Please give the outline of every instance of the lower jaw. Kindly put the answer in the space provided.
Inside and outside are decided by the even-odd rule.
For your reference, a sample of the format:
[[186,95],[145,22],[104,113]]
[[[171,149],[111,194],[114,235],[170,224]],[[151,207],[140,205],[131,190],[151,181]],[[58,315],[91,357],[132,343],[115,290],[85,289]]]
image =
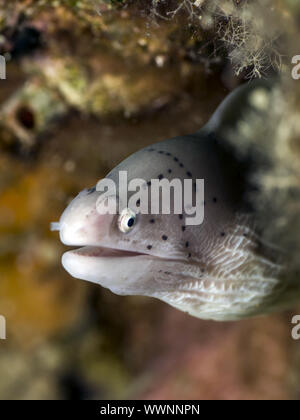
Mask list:
[[65,270],[74,278],[88,281],[108,288],[116,293],[116,290],[125,290],[125,285],[128,286],[133,278],[137,277],[140,271],[149,272],[152,262],[152,258],[145,254],[123,251],[98,247],[83,247],[83,248],[67,251],[62,257],[62,264]]

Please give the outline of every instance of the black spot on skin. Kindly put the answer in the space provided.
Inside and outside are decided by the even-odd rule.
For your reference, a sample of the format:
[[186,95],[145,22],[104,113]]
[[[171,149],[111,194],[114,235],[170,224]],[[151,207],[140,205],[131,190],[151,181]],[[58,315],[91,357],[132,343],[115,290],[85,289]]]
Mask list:
[[185,228],[187,227],[183,226],[181,228],[183,232],[187,229]]
[[93,187],[87,190],[87,194],[90,194],[96,191],[96,187]]
[[167,271],[165,272],[164,273],[164,274],[169,275],[172,273]]
[[152,245],[148,245],[147,248],[149,250],[153,249],[152,248]]
[[163,235],[162,238],[165,242],[168,238],[166,235]]
[[221,236],[224,237],[225,236],[225,232],[221,232]]
[[178,162],[178,158],[174,157],[174,161],[177,162]]
[[159,180],[162,180],[164,177],[161,173],[158,177]]
[[189,247],[189,243],[188,240],[185,244],[185,247]]
[[217,198],[215,197],[213,197],[213,202],[216,203],[217,202]]
[[168,169],[168,173],[172,173],[172,170],[170,169]]
[[164,151],[158,151],[159,154],[164,154]]
[[150,221],[151,224],[154,224],[155,222],[154,218],[153,220],[152,218]]
[[184,166],[181,162],[179,165],[180,167],[184,167]]
[[186,173],[188,177],[192,177],[192,176],[191,172],[187,171]]
[[183,215],[181,213],[179,216],[180,221],[181,220],[183,219]]
[[166,154],[167,156],[171,156],[171,153],[167,152]]

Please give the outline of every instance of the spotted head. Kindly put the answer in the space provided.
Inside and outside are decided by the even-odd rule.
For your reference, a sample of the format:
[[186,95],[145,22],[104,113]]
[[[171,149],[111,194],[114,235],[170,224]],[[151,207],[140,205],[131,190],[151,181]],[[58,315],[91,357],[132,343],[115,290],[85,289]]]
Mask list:
[[[266,299],[272,298],[281,286],[277,278],[280,267],[267,257],[253,227],[252,218],[244,201],[244,188],[242,168],[234,157],[222,145],[222,131],[236,126],[235,110],[242,112],[241,102],[247,98],[247,89],[243,89],[227,100],[207,126],[194,135],[178,137],[147,147],[131,155],[110,172],[105,179],[107,185],[111,182],[115,187],[114,194],[104,196],[111,205],[115,204],[115,211],[110,214],[99,211],[99,203],[103,203],[103,193],[101,181],[95,188],[83,191],[69,204],[56,227],[64,244],[81,248],[66,252],[62,259],[63,266],[74,277],[99,284],[118,294],[129,295],[143,295],[156,297],[190,314],[203,318],[223,320],[237,319],[264,312],[272,306]],[[152,192],[153,182],[178,181],[183,187],[176,196],[170,193],[169,212],[164,213],[160,202],[162,194],[158,195],[156,211],[152,209],[153,199]],[[191,210],[202,208],[198,223],[190,223]],[[120,180],[120,173],[126,173],[126,200],[123,195],[124,186]],[[185,181],[190,187],[191,195],[185,196]],[[147,197],[146,211],[140,211]],[[128,188],[131,182],[136,182],[134,190]],[[181,197],[181,207],[176,204]],[[200,184],[205,187],[199,192]]]
[[[109,173],[106,179],[115,184],[116,214],[102,214],[99,210],[99,201],[103,196],[103,192],[96,187],[82,191],[70,204],[63,214],[57,227],[60,232],[61,241],[67,245],[84,247],[80,249],[67,252],[63,257],[63,264],[67,271],[75,277],[95,282],[109,288],[117,293],[138,294],[152,294],[165,286],[161,280],[163,273],[167,273],[167,282],[171,282],[171,271],[170,266],[190,264],[198,260],[198,242],[194,237],[195,225],[189,225],[190,214],[196,207],[195,199],[197,186],[196,181],[195,153],[191,153],[189,157],[186,156],[186,140],[197,146],[197,140],[191,138],[181,138],[167,141],[144,149],[131,156]],[[163,189],[159,188],[158,203],[154,214],[151,191],[155,182],[160,185],[169,182],[169,214],[164,214],[160,205]],[[126,173],[127,183],[126,187],[134,180],[138,180],[139,187],[133,192],[128,191],[127,202],[120,203],[120,173]],[[192,199],[189,206],[185,206],[184,197],[184,180],[188,180]],[[180,203],[176,205],[176,192],[180,195]],[[146,196],[147,202],[142,212],[143,200]],[[204,213],[204,200],[201,194],[201,204]],[[180,187],[175,192],[176,185]]]

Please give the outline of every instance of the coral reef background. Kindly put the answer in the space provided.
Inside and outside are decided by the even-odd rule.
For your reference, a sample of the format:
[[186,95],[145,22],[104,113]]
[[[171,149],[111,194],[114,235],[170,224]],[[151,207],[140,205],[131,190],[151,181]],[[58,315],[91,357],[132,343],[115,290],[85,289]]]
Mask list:
[[7,60],[7,79],[0,81],[0,312],[7,319],[7,341],[0,340],[0,399],[94,399],[117,398],[200,399],[300,399],[300,343],[291,339],[291,317],[300,312],[300,307],[289,312],[236,323],[219,324],[195,319],[154,300],[138,297],[118,297],[99,287],[70,278],[61,268],[60,257],[64,250],[56,234],[49,231],[50,222],[57,220],[68,202],[79,190],[93,185],[120,161],[143,146],[174,136],[197,131],[206,122],[222,99],[236,86],[254,78],[278,78],[278,84],[259,115],[245,115],[244,122],[236,131],[225,134],[237,156],[251,156],[256,165],[251,178],[257,187],[250,198],[257,211],[266,239],[285,250],[290,274],[298,280],[300,240],[300,81],[293,80],[291,58],[300,53],[297,43],[300,35],[300,5],[294,0],[151,0],[9,0],[0,0],[0,52]]

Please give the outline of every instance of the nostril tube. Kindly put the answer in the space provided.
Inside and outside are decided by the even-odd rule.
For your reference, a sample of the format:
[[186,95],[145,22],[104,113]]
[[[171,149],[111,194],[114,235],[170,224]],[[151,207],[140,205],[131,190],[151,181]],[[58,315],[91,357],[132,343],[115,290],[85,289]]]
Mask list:
[[60,231],[60,222],[52,222],[50,225],[50,230],[53,231]]

